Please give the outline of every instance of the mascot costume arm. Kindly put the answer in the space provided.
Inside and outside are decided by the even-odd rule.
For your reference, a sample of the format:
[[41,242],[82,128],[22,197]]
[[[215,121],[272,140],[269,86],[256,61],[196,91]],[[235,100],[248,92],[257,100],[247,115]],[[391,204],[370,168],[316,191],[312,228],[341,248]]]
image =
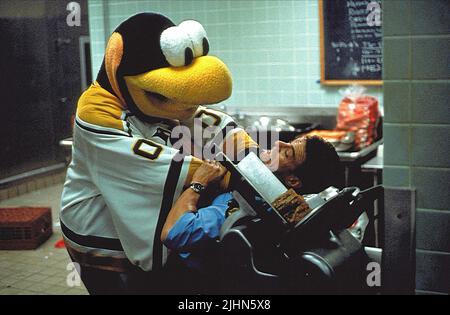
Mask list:
[[209,45],[205,30],[197,21],[186,21],[177,26],[165,16],[152,13],[140,13],[121,23],[110,38],[105,53],[105,57],[96,81],[80,98],[77,108],[72,161],[68,169],[62,197],[62,204],[60,217],[62,230],[68,250],[73,259],[83,265],[106,270],[125,271],[137,267],[146,271],[162,269],[167,257],[167,251],[160,240],[161,230],[169,210],[190,180],[194,171],[203,162],[190,155],[182,154],[173,145],[170,136],[175,121],[192,128],[196,116],[206,126],[213,126],[213,135],[198,145],[211,144],[221,132],[227,140],[216,143],[226,151],[225,141],[230,141],[240,150],[257,145],[239,128],[223,129],[234,125],[232,119],[225,114],[198,106],[218,103],[230,97],[232,87],[231,76],[225,64],[216,57],[207,56]]

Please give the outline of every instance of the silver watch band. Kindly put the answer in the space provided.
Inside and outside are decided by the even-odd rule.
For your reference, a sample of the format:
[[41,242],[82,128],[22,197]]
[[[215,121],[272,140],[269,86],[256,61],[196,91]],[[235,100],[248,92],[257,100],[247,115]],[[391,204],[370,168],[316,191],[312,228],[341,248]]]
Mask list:
[[203,184],[195,182],[192,182],[189,187],[190,188],[195,192],[199,194],[200,194],[205,190],[205,186]]

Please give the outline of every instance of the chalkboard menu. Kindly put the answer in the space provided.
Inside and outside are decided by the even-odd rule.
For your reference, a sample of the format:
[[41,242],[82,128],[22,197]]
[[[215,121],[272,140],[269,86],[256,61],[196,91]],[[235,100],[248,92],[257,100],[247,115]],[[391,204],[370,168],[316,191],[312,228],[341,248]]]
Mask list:
[[353,83],[358,83],[368,85],[382,85],[382,38],[381,15],[381,0],[319,0],[319,7],[321,42],[321,83],[331,85],[341,85]]

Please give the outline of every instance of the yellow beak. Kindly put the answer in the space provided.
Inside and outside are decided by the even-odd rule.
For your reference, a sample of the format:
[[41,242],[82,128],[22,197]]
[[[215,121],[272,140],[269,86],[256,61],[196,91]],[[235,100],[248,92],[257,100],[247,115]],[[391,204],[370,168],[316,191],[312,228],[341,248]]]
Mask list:
[[128,84],[148,92],[160,94],[174,103],[197,105],[212,104],[220,102],[230,97],[232,90],[232,81],[230,72],[226,65],[218,58],[211,56],[203,56],[194,59],[190,65],[182,67],[170,67],[157,69],[149,72],[133,76],[126,76],[125,80]]

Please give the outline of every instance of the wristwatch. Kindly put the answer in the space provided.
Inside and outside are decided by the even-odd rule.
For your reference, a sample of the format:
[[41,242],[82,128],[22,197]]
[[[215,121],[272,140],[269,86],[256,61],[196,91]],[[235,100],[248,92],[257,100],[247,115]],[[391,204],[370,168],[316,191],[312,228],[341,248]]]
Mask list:
[[195,192],[199,194],[200,194],[205,190],[205,186],[203,184],[196,182],[192,182],[189,187],[190,188]]

